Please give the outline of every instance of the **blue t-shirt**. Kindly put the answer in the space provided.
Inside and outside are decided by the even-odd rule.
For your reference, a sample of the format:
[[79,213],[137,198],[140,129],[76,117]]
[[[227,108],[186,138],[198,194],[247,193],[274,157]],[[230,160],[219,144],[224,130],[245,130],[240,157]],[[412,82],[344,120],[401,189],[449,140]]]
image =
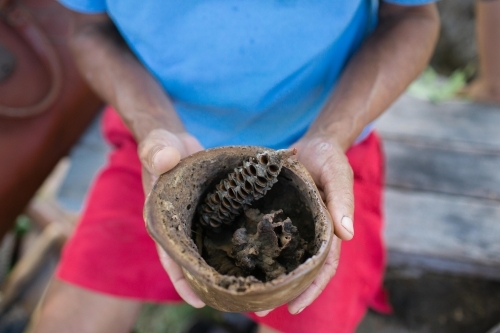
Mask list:
[[[188,131],[199,139],[206,148],[224,145],[259,145],[274,148],[287,147],[301,137],[318,114],[336,83],[347,61],[375,25],[378,2],[373,0],[346,0],[342,1],[312,0],[148,0],[139,2],[122,0],[60,0],[64,5],[76,11],[91,13],[107,12],[136,56],[161,84],[172,100],[179,115]],[[388,2],[408,5],[428,3],[433,0],[392,0]]]

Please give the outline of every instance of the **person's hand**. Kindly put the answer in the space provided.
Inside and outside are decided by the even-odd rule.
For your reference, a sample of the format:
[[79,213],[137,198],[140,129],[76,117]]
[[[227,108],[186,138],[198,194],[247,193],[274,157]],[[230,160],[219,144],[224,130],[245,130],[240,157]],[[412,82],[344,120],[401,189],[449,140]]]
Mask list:
[[[332,138],[321,136],[306,136],[292,146],[298,150],[297,158],[307,169],[313,178],[326,204],[333,221],[335,235],[324,265],[311,285],[300,295],[288,304],[290,314],[298,314],[318,297],[335,274],[339,261],[341,240],[351,240],[354,235],[353,220],[354,206],[353,183],[353,173],[346,156],[339,144]],[[266,316],[271,310],[255,313],[260,316]]]
[[156,129],[152,131],[139,143],[138,152],[143,168],[142,172],[144,192],[147,195],[160,175],[172,169],[179,163],[180,159],[199,151],[203,150],[203,148],[196,138],[185,132],[178,135],[163,129]]
[[[143,168],[142,173],[144,190],[146,195],[149,193],[154,183],[160,175],[172,169],[179,163],[180,159],[203,149],[197,139],[187,133],[175,134],[163,129],[157,129],[150,132],[143,141],[139,143],[138,152]],[[191,306],[199,308],[205,305],[192,290],[185,279],[181,269],[158,244],[157,248],[162,265],[167,272],[178,294]]]

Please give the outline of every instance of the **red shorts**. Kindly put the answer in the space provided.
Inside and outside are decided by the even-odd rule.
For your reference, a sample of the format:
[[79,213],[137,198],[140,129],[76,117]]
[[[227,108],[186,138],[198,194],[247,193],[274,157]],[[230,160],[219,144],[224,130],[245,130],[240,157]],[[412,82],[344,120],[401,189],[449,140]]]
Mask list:
[[[137,154],[137,143],[114,111],[108,107],[104,117],[103,128],[106,139],[114,146],[107,165],[100,173],[93,186],[83,215],[72,237],[65,246],[56,274],[57,278],[90,290],[116,296],[152,302],[172,302],[181,300],[160,263],[152,240],[146,232],[142,215],[144,196],[141,181],[141,167]],[[383,310],[388,308],[381,291],[385,257],[382,238],[382,212],[383,162],[378,135],[372,133],[369,137],[349,150],[347,154],[355,175],[354,191],[355,195],[355,236],[353,240],[343,243],[338,272],[317,300],[298,315],[290,315],[284,305],[263,318],[252,317],[257,321],[283,332],[353,332],[369,306]]]

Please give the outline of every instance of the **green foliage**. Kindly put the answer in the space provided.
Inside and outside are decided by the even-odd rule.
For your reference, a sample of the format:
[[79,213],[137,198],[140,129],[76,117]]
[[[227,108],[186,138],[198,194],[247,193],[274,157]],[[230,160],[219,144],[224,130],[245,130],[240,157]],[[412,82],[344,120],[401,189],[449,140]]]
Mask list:
[[420,76],[420,77],[411,84],[408,89],[408,93],[414,96],[433,102],[440,102],[455,98],[465,86],[468,80],[471,78],[475,71],[474,65],[469,65],[464,68],[455,71],[448,77],[439,75],[432,67],[428,67]]
[[221,313],[209,307],[205,307],[201,309],[194,308],[186,304],[174,305],[145,304],[142,309],[137,321],[134,332],[141,333],[180,333],[185,332],[188,327],[193,323],[195,319],[202,318],[211,319],[212,321],[221,322]]
[[22,235],[29,231],[31,227],[31,222],[30,218],[24,215],[21,215],[17,217],[16,222],[14,228],[14,232],[19,235]]

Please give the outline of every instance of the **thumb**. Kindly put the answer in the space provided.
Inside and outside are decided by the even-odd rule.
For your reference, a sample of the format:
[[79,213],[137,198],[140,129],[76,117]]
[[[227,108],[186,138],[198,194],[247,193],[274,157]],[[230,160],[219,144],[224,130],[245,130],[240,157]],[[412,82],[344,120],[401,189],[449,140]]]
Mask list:
[[349,240],[353,238],[354,234],[353,216],[354,214],[354,198],[353,187],[354,181],[353,172],[346,155],[341,148],[336,142],[323,139],[324,138],[316,138],[307,142],[302,149],[303,155],[302,160],[309,169],[319,189],[323,191],[327,207],[333,221],[335,235],[343,240]]
[[152,156],[151,167],[154,174],[158,176],[170,170],[176,166],[179,162],[181,158],[180,152],[176,148],[169,146],[165,146],[158,149],[154,152]]
[[158,176],[170,170],[179,163],[184,148],[181,142],[177,137],[177,136],[168,131],[161,129],[157,129],[150,132],[139,144],[138,151],[141,162],[148,172],[153,175]]
[[325,194],[327,207],[333,219],[335,233],[341,240],[349,240],[353,238],[354,234],[353,218],[354,212],[353,174],[352,170],[344,154],[339,154],[333,158],[323,166],[321,177]]

